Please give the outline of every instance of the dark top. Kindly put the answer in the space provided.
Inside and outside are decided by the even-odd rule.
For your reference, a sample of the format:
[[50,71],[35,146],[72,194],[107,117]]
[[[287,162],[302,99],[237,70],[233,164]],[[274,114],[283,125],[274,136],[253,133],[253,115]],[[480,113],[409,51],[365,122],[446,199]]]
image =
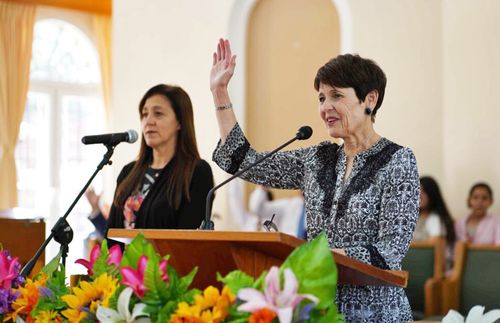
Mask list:
[[[327,235],[330,247],[343,249],[347,256],[384,269],[401,270],[401,262],[409,247],[419,209],[419,177],[415,157],[411,150],[400,146],[385,138],[381,139],[368,149],[355,155],[351,174],[345,179],[347,160],[343,147],[333,143],[325,142],[318,145],[291,151],[279,152],[244,174],[242,178],[257,184],[277,188],[298,189],[303,190],[307,222],[307,239],[313,239],[324,230]],[[356,286],[337,284],[337,305],[347,322],[357,322],[398,323],[412,320],[410,305],[403,289],[398,287],[374,286]],[[230,173],[235,173],[266,154],[256,152],[245,137],[238,124],[234,126],[223,145],[219,144],[212,158],[220,167]]]
[[87,218],[91,221],[95,228],[95,233],[96,233],[98,237],[96,238],[101,239],[105,236],[107,222],[106,219],[101,211],[94,216],[90,216]]
[[[200,225],[205,216],[206,204],[206,197],[208,192],[214,185],[213,177],[211,169],[208,163],[204,160],[200,160],[195,168],[190,186],[190,202],[184,196],[180,206],[177,211],[171,206],[167,199],[166,190],[167,185],[172,173],[172,167],[170,163],[162,170],[149,190],[136,214],[135,224],[135,228],[164,229],[197,229]],[[108,221],[108,228],[124,228],[124,213],[122,208],[118,208],[113,205],[110,211],[110,215]],[[122,182],[132,169],[134,162],[126,165],[122,170],[117,179],[117,186]]]

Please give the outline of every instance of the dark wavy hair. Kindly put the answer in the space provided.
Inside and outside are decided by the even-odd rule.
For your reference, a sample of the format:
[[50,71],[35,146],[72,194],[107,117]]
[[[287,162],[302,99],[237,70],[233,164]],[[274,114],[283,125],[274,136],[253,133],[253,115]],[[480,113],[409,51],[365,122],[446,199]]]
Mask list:
[[450,244],[455,242],[456,236],[454,226],[454,222],[449,212],[439,187],[436,181],[432,177],[428,176],[420,177],[420,184],[423,191],[427,194],[428,198],[428,211],[431,211],[437,213],[441,221],[444,225],[446,229],[446,241]]
[[[189,96],[181,87],[162,84],[158,84],[147,91],[139,103],[139,116],[141,117],[142,110],[147,100],[151,97],[156,95],[160,95],[164,97],[170,102],[177,119],[180,125],[174,155],[171,161],[173,169],[172,176],[167,185],[167,198],[171,206],[177,210],[181,203],[183,196],[190,200],[189,188],[194,170],[200,158],[197,146],[194,125],[192,104]],[[113,203],[117,207],[123,208],[125,201],[132,193],[141,184],[146,171],[153,160],[153,152],[151,147],[148,147],[142,134],[140,150],[137,160],[128,176],[123,180],[117,188],[115,198]]]
[[378,91],[378,98],[376,106],[372,110],[371,118],[374,123],[377,111],[381,107],[384,97],[387,80],[386,76],[382,69],[372,60],[363,58],[356,54],[339,55],[329,61],[318,70],[314,82],[314,87],[318,92],[320,83],[329,85],[333,87],[347,88],[351,87],[355,90],[356,95],[360,102],[364,101],[368,93],[374,90]]

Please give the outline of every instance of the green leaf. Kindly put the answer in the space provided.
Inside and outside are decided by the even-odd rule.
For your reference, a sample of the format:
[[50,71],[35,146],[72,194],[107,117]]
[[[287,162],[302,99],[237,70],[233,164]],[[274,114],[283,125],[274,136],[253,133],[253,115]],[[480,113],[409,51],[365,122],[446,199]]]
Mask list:
[[48,277],[52,277],[53,274],[59,267],[60,262],[61,258],[61,252],[59,252],[52,260],[43,267],[40,271],[45,273]]
[[236,270],[229,273],[224,277],[217,273],[217,281],[221,282],[230,289],[232,293],[236,295],[241,288],[253,287],[254,282],[254,278],[239,270]]
[[345,321],[342,314],[338,313],[338,309],[334,303],[329,309],[327,313],[319,318],[320,319],[312,322],[327,323],[341,323],[345,322]]
[[299,293],[309,293],[318,297],[320,301],[316,308],[328,308],[334,303],[336,295],[337,271],[325,233],[323,232],[313,240],[298,247],[290,254],[281,267],[281,271],[285,268],[290,268],[294,273],[299,283]]
[[43,290],[48,290],[52,291],[53,295],[46,295],[43,293],[40,294],[40,297],[35,307],[32,311],[32,315],[36,317],[39,311],[48,310],[61,311],[67,308],[67,304],[61,299],[62,296],[70,293],[70,290],[65,281],[65,273],[63,264],[58,264],[57,270],[53,271],[46,284]]
[[100,276],[101,274],[106,273],[112,276],[121,280],[121,276],[119,275],[119,271],[114,264],[108,264],[109,254],[109,250],[107,246],[107,242],[105,239],[101,244],[99,257],[96,260],[93,266],[93,274],[91,277],[93,280]]
[[136,269],[140,256],[145,255],[145,250],[147,245],[149,244],[140,232],[132,241],[129,245],[126,246],[122,259],[120,267],[125,267],[129,266]]
[[191,284],[198,270],[198,267],[195,267],[189,274],[181,278],[179,286],[181,290],[187,290]]

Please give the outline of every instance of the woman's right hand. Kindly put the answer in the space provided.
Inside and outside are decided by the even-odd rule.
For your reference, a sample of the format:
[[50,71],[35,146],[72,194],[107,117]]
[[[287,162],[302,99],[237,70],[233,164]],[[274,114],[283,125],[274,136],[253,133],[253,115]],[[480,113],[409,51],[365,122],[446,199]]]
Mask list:
[[227,89],[227,86],[234,72],[236,55],[232,55],[229,40],[220,39],[217,48],[217,52],[213,52],[213,63],[210,75],[210,90],[215,91],[221,89]]

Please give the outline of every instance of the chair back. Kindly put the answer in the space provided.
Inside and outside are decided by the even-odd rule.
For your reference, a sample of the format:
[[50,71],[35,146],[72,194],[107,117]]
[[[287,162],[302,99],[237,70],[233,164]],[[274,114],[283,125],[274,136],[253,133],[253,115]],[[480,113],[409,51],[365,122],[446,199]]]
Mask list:
[[445,258],[444,253],[445,243],[444,239],[434,239],[427,241],[418,241],[412,242],[406,256],[403,260],[401,269],[409,272],[409,276],[408,285],[406,289],[406,293],[412,309],[416,313],[423,313],[430,312],[428,308],[426,312],[425,291],[426,282],[430,279],[434,279],[438,280],[444,278]]
[[460,288],[460,313],[467,313],[473,306],[478,305],[485,306],[485,311],[493,309],[500,309],[500,246],[486,245],[479,245],[467,244],[466,249],[465,258]]

